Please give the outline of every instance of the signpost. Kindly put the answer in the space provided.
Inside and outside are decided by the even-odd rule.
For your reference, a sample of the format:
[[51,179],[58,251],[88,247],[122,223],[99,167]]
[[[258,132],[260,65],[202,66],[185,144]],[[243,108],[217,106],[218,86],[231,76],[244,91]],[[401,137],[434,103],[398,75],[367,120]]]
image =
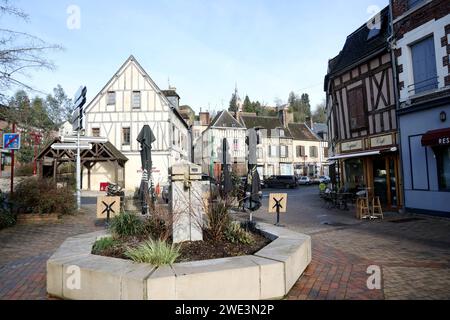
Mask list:
[[269,199],[269,213],[276,213],[277,215],[277,221],[276,225],[279,226],[280,224],[280,213],[286,213],[287,211],[287,199],[288,195],[286,194],[270,194]]
[[16,129],[16,124],[14,123],[12,129],[13,133],[8,133],[3,135],[3,149],[10,150],[11,150],[11,170],[10,191],[10,196],[12,196],[14,191],[14,177],[15,155],[15,150],[19,150],[21,146],[21,138],[20,133],[15,133]]
[[103,196],[105,197],[98,197],[97,200],[97,218],[100,219],[105,219],[108,223],[111,217],[112,218],[120,213],[120,206],[121,198],[117,196],[118,197]]

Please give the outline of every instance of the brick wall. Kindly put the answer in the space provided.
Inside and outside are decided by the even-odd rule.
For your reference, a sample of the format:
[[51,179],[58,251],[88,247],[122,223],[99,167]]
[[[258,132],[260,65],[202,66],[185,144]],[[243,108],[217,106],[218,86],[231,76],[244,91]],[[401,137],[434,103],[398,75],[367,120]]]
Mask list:
[[[412,12],[399,21],[395,23],[394,28],[396,35],[396,39],[401,39],[405,33],[406,33],[433,19],[437,20],[445,16],[450,13],[450,0],[434,0],[417,10]],[[406,13],[408,10],[407,0],[392,0],[392,7],[394,20],[399,17]]]

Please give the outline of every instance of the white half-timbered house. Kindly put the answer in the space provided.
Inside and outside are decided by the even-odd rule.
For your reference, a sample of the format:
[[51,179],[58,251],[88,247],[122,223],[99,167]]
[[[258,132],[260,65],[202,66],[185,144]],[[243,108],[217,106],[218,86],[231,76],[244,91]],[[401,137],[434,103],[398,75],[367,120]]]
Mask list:
[[106,137],[114,146],[128,158],[123,172],[118,173],[113,163],[97,163],[89,172],[84,168],[83,173],[83,189],[99,190],[100,183],[113,182],[118,175],[120,183],[129,191],[135,191],[139,186],[142,172],[141,168],[140,145],[136,139],[144,125],[150,125],[156,139],[152,145],[153,177],[155,186],[168,184],[168,170],[172,164],[184,159],[189,160],[190,145],[188,126],[177,111],[179,96],[170,91],[167,96],[156,84],[133,56],[130,56],[103,88],[86,107],[85,123],[86,135]]

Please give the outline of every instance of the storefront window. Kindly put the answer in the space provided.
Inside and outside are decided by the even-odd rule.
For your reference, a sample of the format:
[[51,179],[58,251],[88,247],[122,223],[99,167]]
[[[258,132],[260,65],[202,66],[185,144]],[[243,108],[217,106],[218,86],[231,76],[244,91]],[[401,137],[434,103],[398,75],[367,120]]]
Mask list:
[[350,159],[345,161],[345,183],[344,187],[348,190],[355,190],[361,188],[365,186],[363,162],[359,159]]
[[448,146],[444,147],[436,148],[435,151],[437,162],[438,171],[439,187],[441,191],[450,191],[450,147]]

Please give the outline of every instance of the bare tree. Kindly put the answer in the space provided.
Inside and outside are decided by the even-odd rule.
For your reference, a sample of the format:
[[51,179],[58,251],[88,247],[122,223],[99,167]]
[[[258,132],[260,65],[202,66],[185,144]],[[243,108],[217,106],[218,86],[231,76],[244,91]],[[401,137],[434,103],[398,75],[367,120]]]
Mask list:
[[[0,90],[3,91],[14,88],[21,88],[33,91],[38,91],[26,83],[20,80],[20,76],[29,77],[28,71],[43,69],[52,70],[56,67],[51,60],[47,59],[46,55],[49,51],[56,50],[62,50],[61,46],[48,43],[36,36],[23,32],[14,30],[0,26]],[[0,0],[0,17],[8,15],[24,21],[28,21],[29,17],[25,12],[11,4],[9,0]],[[0,94],[0,101],[6,98],[1,92]]]

